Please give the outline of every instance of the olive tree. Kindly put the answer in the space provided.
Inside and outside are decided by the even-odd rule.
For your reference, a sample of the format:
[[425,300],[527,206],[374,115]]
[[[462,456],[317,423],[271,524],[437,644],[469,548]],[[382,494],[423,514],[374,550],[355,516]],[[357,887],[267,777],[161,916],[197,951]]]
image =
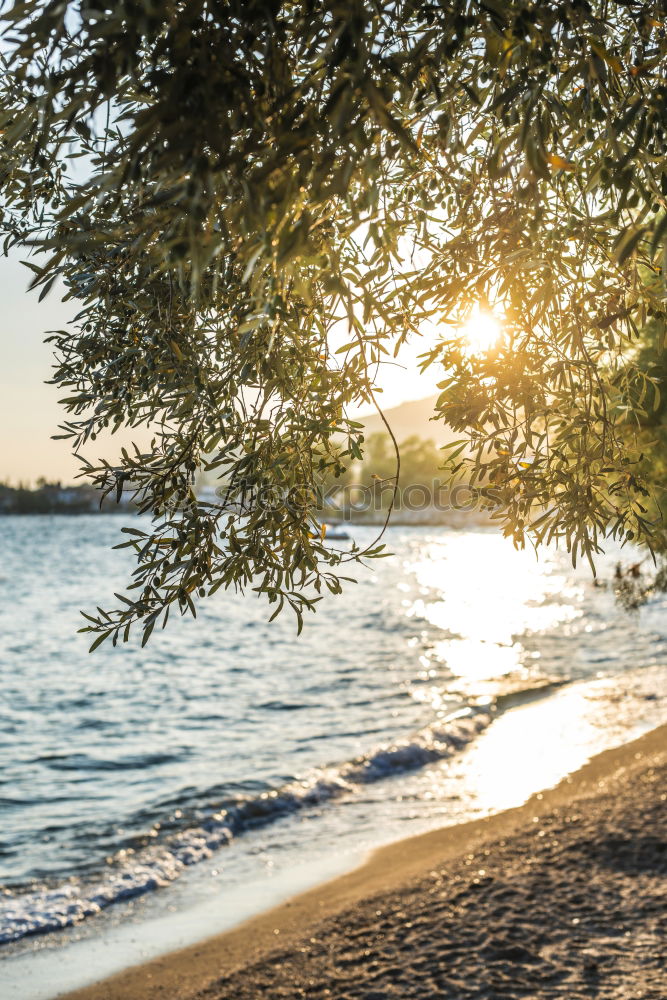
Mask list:
[[[172,608],[195,613],[196,600],[222,587],[255,588],[278,610],[289,604],[300,619],[326,591],[339,592],[345,563],[381,554],[381,543],[345,554],[329,547],[316,518],[319,483],[363,458],[362,426],[349,417],[360,403],[377,403],[374,372],[409,338],[423,338],[422,364],[439,368],[442,378],[436,414],[460,434],[449,465],[475,488],[494,490],[498,526],[517,543],[558,541],[592,560],[605,535],[650,545],[654,531],[634,437],[656,382],[633,358],[646,319],[665,328],[667,45],[664,4],[629,0],[483,0],[35,0],[3,4],[1,139],[2,223],[5,250],[22,247],[40,296],[62,286],[74,312],[71,327],[51,333],[66,416],[62,432],[77,453],[104,429],[149,427],[151,447],[119,450],[117,461],[83,462],[83,470],[105,494],[130,490],[152,521],[126,531],[138,559],[133,581],[117,608],[87,617],[96,641],[126,639],[137,622],[145,640]],[[502,320],[503,336],[487,352],[470,352],[458,332],[472,308],[492,309]],[[199,503],[192,493],[193,475],[202,466],[225,482],[218,503]]]

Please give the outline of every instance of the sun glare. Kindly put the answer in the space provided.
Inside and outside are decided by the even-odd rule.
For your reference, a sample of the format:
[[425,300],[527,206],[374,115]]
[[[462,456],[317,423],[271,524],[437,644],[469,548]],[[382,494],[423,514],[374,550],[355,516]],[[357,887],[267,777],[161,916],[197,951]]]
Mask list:
[[493,349],[498,343],[502,335],[502,328],[497,319],[487,310],[476,306],[461,330],[461,337],[468,352],[472,354],[483,354]]

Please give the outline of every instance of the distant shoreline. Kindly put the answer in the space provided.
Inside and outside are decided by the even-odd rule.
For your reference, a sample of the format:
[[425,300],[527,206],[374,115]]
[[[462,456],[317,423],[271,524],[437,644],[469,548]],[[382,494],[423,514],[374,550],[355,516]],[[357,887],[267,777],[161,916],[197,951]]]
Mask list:
[[16,516],[20,517],[49,516],[54,516],[73,517],[82,515],[99,514],[120,514],[137,513],[136,508],[124,506],[119,508],[112,506],[93,509],[75,509],[71,510],[65,509],[21,511],[8,511],[0,510],[0,517],[11,517]]
[[0,483],[0,515],[67,515],[110,513],[126,513],[135,511],[136,507],[133,503],[120,501],[120,503],[100,501],[100,492],[90,485],[64,486],[59,482],[51,483],[41,481],[35,490],[25,486],[13,487]]
[[[439,527],[472,528],[491,526],[493,522],[488,514],[480,511],[454,510],[442,512],[431,510],[425,511],[392,512],[388,527]],[[69,518],[84,515],[112,514],[116,516],[137,514],[138,510],[134,505],[124,504],[118,505],[114,502],[100,506],[97,499],[94,506],[61,506],[50,508],[16,509],[8,509],[0,507],[0,517],[21,517],[52,516]],[[318,515],[321,522],[336,528],[357,527],[383,527],[387,514],[374,512],[369,516],[360,511],[347,517],[319,510]]]
[[22,511],[10,511],[0,510],[0,518],[5,517],[23,517],[52,516],[70,518],[84,515],[109,514],[117,515],[120,514],[132,514],[137,512],[135,508],[125,507],[118,508],[114,507],[107,507],[92,509],[76,509],[70,510],[66,509]]
[[[434,508],[428,508],[423,510],[393,511],[389,523],[388,527],[433,527],[437,526],[463,528],[485,527],[494,524],[489,512],[475,509],[456,508],[440,511]],[[322,521],[337,528],[354,527],[382,527],[386,520],[386,511],[360,512],[351,512],[348,516],[321,511],[317,513]]]
[[292,899],[226,933],[120,973],[104,981],[66,995],[66,1000],[204,1000],[299,997],[317,985],[315,996],[419,996],[435,982],[443,998],[456,996],[466,1000],[492,981],[502,982],[505,998],[524,997],[528,988],[545,1000],[600,984],[619,988],[608,997],[639,995],[655,1000],[660,996],[660,912],[651,900],[665,874],[664,828],[667,767],[667,724],[629,743],[602,753],[550,790],[534,795],[525,805],[476,821],[423,834],[380,849],[361,868]]

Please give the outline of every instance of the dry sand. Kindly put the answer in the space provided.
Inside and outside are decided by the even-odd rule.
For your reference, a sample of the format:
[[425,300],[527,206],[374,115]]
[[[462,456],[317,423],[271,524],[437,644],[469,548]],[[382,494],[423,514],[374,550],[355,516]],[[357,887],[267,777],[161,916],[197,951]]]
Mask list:
[[314,1000],[519,1000],[584,1000],[667,1000],[667,727],[661,727],[629,745],[604,753],[555,788],[531,799],[525,806],[469,824],[443,829],[384,848],[356,871],[298,897],[217,938],[126,971],[106,981],[68,995],[68,1000],[273,1000],[310,997]]

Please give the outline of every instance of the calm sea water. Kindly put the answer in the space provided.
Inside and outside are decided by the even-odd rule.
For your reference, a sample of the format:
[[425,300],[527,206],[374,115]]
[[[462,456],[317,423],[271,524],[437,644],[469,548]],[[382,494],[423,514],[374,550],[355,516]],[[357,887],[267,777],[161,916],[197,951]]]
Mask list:
[[[409,833],[415,824],[452,822],[470,790],[471,776],[457,762],[482,733],[512,731],[511,707],[533,697],[562,698],[587,681],[586,724],[616,741],[667,718],[667,601],[660,596],[638,614],[628,615],[617,606],[610,589],[593,586],[587,570],[573,570],[564,554],[519,552],[492,530],[392,529],[387,537],[393,556],[358,574],[359,584],[321,604],[297,641],[294,621],[287,615],[268,625],[266,607],[253,598],[220,593],[202,605],[199,620],[175,620],[141,652],[136,644],[87,653],[88,637],[77,635],[79,609],[112,603],[112,592],[123,588],[131,564],[124,552],[112,552],[123,519],[102,515],[71,518],[7,517],[0,519],[0,879],[0,942],[6,943],[90,919],[111,904],[158,890],[205,863],[222,865],[241,879],[266,862],[267,836],[273,853],[330,850],[341,838],[384,839]],[[544,744],[560,738],[564,755],[569,734],[551,734],[542,726],[521,751],[527,761]],[[617,553],[611,552],[600,564],[602,579],[610,579]],[[479,809],[503,805],[490,787]],[[489,764],[477,778],[478,792],[493,770]],[[360,543],[370,538],[372,529],[353,528]]]

